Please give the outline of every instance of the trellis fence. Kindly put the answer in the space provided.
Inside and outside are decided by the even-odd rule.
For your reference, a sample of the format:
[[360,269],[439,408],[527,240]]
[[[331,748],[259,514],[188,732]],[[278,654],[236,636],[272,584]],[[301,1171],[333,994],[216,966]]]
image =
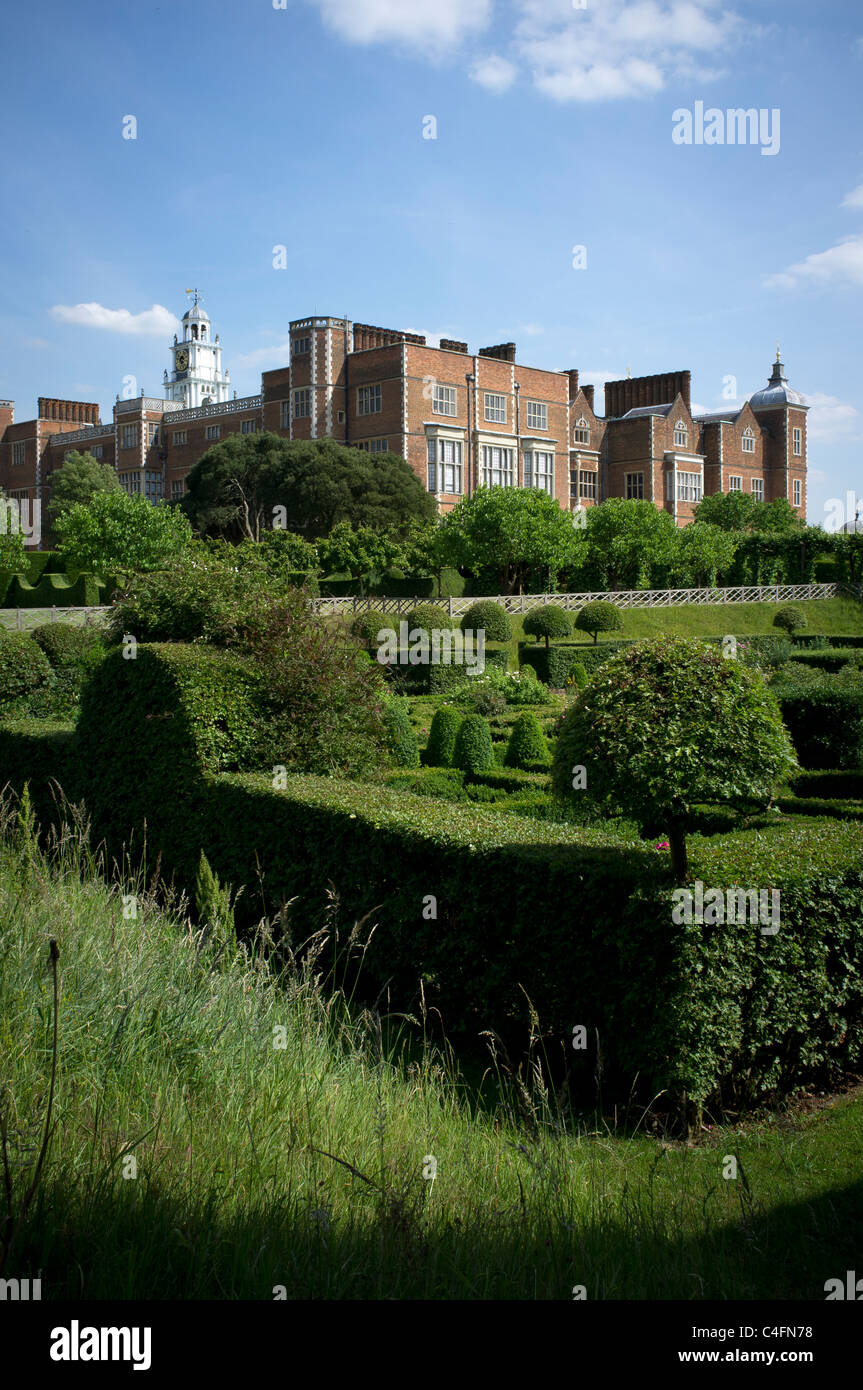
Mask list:
[[[849,596],[863,599],[863,586],[838,583],[813,583],[797,585],[742,586],[738,587],[569,593],[527,594],[488,596],[510,613],[523,614],[538,606],[553,603],[569,611],[577,611],[590,601],[604,600],[622,608],[671,607],[690,604],[736,604],[754,602],[783,602]],[[316,612],[324,614],[357,613],[372,610],[398,614],[405,613],[420,603],[437,603],[447,608],[451,617],[462,614],[477,601],[477,597],[452,597],[445,599],[337,596],[316,598],[311,601]]]

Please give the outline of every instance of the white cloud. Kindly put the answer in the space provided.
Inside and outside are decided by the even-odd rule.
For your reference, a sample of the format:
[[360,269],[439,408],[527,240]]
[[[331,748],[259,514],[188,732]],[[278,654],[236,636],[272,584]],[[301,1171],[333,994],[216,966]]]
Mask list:
[[743,35],[743,21],[719,0],[595,0],[584,9],[574,9],[570,0],[518,0],[522,16],[515,29],[514,46],[519,57],[530,67],[536,88],[557,102],[585,102],[648,96],[663,89],[669,77],[710,82],[720,73],[715,60],[729,52]]
[[542,325],[535,323],[528,323],[520,326],[518,331],[530,337],[543,335],[545,330]]
[[363,44],[394,42],[425,51],[430,56],[438,56],[461,44],[466,37],[483,31],[490,23],[492,7],[491,0],[308,0],[319,8],[324,23],[341,37],[351,42]]
[[155,304],[148,310],[133,314],[129,309],[110,309],[94,302],[72,306],[54,305],[50,312],[59,322],[104,330],[125,335],[163,336],[175,333],[179,327],[179,320],[166,307]]
[[472,79],[487,90],[496,94],[503,93],[511,87],[517,77],[517,69],[513,63],[498,55],[493,54],[474,63],[470,70],[470,75]]
[[290,361],[290,338],[281,343],[259,348],[233,358],[231,365],[239,369],[254,367],[263,370],[267,370],[289,365]]
[[847,194],[843,200],[841,206],[856,209],[863,208],[863,183]]
[[860,414],[853,405],[841,401],[836,397],[820,393],[809,393],[806,398],[810,408],[807,424],[807,432],[809,440],[821,444],[844,442],[860,439]]
[[839,283],[863,284],[863,234],[848,238],[825,251],[811,254],[804,261],[793,264],[784,271],[766,277],[764,283],[767,288],[792,288],[801,283],[829,284],[834,282]]

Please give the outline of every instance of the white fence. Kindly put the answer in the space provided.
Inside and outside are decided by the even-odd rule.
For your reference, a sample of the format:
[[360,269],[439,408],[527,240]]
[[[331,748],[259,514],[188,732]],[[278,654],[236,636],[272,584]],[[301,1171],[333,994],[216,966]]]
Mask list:
[[[722,588],[593,592],[562,594],[551,593],[489,596],[509,613],[525,613],[538,606],[553,603],[569,611],[577,611],[590,601],[604,600],[622,608],[670,607],[691,604],[735,604],[760,601],[781,602],[849,596],[863,599],[863,586],[837,583],[813,583],[802,585],[746,586]],[[436,602],[447,607],[450,615],[460,615],[479,599],[475,597],[452,597],[442,600],[410,598],[338,596],[311,600],[314,611],[325,614],[351,613],[371,610],[404,614],[419,603]]]
[[25,630],[25,619],[33,620],[27,626],[36,626],[48,622],[64,622],[75,625],[97,622],[101,616],[106,614],[111,610],[106,606],[54,606],[23,608],[0,608],[0,626],[20,631]]

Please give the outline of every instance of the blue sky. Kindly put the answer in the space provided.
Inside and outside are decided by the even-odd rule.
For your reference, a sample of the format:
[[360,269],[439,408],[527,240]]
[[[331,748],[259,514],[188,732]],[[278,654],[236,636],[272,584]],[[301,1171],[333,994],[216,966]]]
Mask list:
[[[33,417],[37,394],[97,400],[106,419],[126,376],[158,395],[186,286],[199,286],[239,396],[257,392],[260,370],[284,364],[288,321],[314,312],[467,340],[472,348],[514,338],[520,362],[555,369],[578,367],[585,381],[689,367],[695,404],[713,410],[764,385],[779,340],[791,383],[811,401],[809,521],[823,521],[826,498],[862,493],[863,390],[859,344],[863,285],[863,9],[857,0],[586,0],[394,0],[275,0],[178,0],[172,5],[47,2],[9,16],[0,110],[4,132],[0,396],[16,399],[16,419]],[[676,144],[674,112],[752,107],[780,117],[778,153],[754,144]],[[286,246],[287,269],[273,268],[273,247]],[[124,116],[137,120],[137,138],[123,139]],[[573,267],[576,246],[585,248],[586,266]]]

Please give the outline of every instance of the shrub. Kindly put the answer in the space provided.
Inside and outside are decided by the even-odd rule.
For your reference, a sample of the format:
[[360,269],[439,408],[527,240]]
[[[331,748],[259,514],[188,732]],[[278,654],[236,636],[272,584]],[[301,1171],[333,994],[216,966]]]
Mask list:
[[505,694],[491,683],[484,680],[478,683],[472,683],[467,692],[468,696],[475,711],[486,718],[498,716],[504,712],[507,707],[507,702]]
[[784,629],[789,634],[802,630],[807,626],[807,619],[802,609],[794,605],[786,605],[778,610],[773,619],[774,626]]
[[796,653],[790,658],[795,667],[805,667],[830,673],[837,673],[844,667],[848,665],[855,667],[859,665],[860,652],[852,648],[844,649],[836,647],[832,647],[822,651],[816,650],[812,651],[804,650]]
[[461,631],[484,631],[486,642],[500,642],[507,643],[511,640],[512,632],[510,618],[503,606],[491,600],[484,600],[472,604],[466,611],[461,620]]
[[806,769],[855,768],[863,763],[863,689],[858,678],[844,682],[839,678],[801,671],[799,675],[782,679],[773,689],[802,767]]
[[409,632],[416,628],[421,628],[429,632],[434,629],[451,629],[453,625],[453,620],[445,609],[433,604],[418,604],[405,615]]
[[551,638],[563,638],[572,635],[573,625],[568,613],[558,605],[548,604],[529,611],[523,622],[523,629],[526,634],[545,639],[546,650],[548,649]]
[[[662,637],[641,643],[607,663],[581,694],[562,720],[553,765],[553,790],[560,799],[591,799],[631,814],[645,829],[667,832],[678,883],[687,881],[686,835],[695,803],[769,800],[775,781],[794,770],[795,758],[775,701],[758,672],[723,657],[721,650],[696,640]],[[573,769],[579,765],[585,768],[586,785],[574,784]]]
[[486,721],[479,714],[467,715],[460,725],[456,738],[453,758],[454,766],[469,774],[486,771],[495,766],[495,762],[490,729]]
[[384,709],[383,722],[387,747],[391,757],[396,766],[409,768],[418,767],[420,762],[417,738],[405,704],[400,700],[388,703]]
[[580,662],[575,662],[571,668],[567,683],[573,685],[579,690],[584,688],[587,684],[589,679],[587,671],[584,665]]
[[509,739],[504,762],[506,766],[525,769],[534,764],[547,762],[549,757],[548,744],[535,715],[530,711],[524,711],[516,721]]
[[51,668],[47,658],[39,646],[29,634],[8,632],[5,628],[0,628],[0,704],[7,704],[48,685],[51,680]]
[[535,667],[529,663],[520,663],[519,672],[523,679],[532,680],[538,680],[539,678]]
[[457,733],[462,720],[461,712],[451,706],[443,706],[436,710],[432,719],[427,746],[425,752],[425,763],[431,766],[445,768],[452,768]]
[[68,623],[53,622],[34,627],[31,636],[43,651],[54,669],[75,668],[90,670],[104,655],[106,649],[99,633],[90,627],[73,625]]
[[596,644],[599,632],[620,630],[623,624],[621,615],[617,607],[610,602],[603,600],[596,600],[586,604],[579,612],[574,626],[579,630],[591,633]]
[[350,624],[350,630],[353,636],[370,646],[376,645],[378,632],[392,627],[390,617],[380,610],[370,610],[356,616]]

